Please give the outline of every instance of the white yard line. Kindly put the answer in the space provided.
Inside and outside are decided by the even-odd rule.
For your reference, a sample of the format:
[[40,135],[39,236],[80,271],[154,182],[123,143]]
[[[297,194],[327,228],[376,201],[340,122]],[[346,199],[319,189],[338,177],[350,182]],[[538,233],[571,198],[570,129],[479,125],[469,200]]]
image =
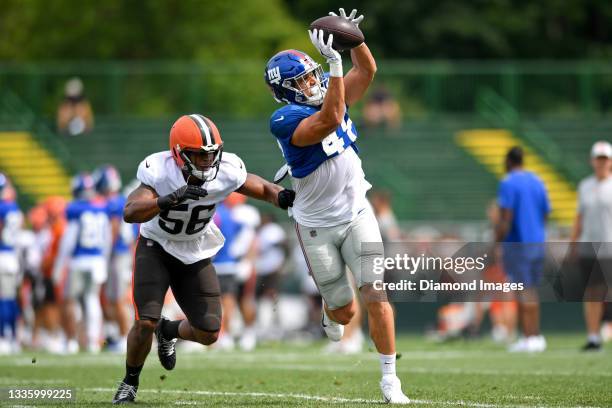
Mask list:
[[[336,404],[336,403],[343,404],[351,403],[360,404],[383,404],[382,399],[375,400],[373,399],[349,398],[322,396],[297,393],[279,393],[257,392],[235,392],[213,391],[202,390],[198,391],[172,390],[155,390],[139,389],[138,393],[165,394],[172,394],[198,396],[215,396],[238,397],[266,398],[289,399],[295,399],[309,401],[315,401]],[[507,407],[520,408],[528,408],[533,407],[546,408],[546,406],[539,404],[534,406],[530,405],[519,405],[513,404],[509,405],[482,403],[461,400],[453,401],[439,401],[431,400],[411,399],[411,403],[423,405],[437,405],[464,406],[482,408],[503,408]],[[113,388],[85,388],[79,390],[87,392],[105,392],[112,393],[117,390]],[[179,405],[192,405],[192,402],[197,403],[196,401],[174,402]],[[585,407],[581,406],[575,408],[599,408],[597,407]]]
[[29,385],[33,384],[37,385],[38,384],[67,384],[71,381],[68,379],[61,378],[53,379],[43,379],[35,378],[21,379],[17,379],[10,377],[0,377],[0,385],[12,385],[29,384]]
[[[246,392],[201,391],[167,390],[139,390],[139,392],[154,393],[187,395],[210,396],[245,397],[262,398],[293,399],[322,402],[347,404],[345,403],[379,404],[383,403],[382,399],[375,400],[373,399],[351,398],[333,397],[293,393]],[[427,405],[439,404],[457,406],[470,406],[484,408],[491,408],[504,407],[499,405],[479,403],[475,402],[452,401],[411,400],[411,403]],[[112,392],[117,390],[108,388],[87,388],[82,391]]]

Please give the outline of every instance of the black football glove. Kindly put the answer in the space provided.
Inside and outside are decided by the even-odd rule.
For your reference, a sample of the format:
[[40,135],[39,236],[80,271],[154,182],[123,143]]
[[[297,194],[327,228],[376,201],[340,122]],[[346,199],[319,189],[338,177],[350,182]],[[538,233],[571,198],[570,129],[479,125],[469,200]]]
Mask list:
[[292,207],[295,199],[296,194],[295,191],[288,189],[282,189],[278,194],[278,206],[282,209],[286,210],[288,207]]
[[190,185],[186,185],[169,194],[158,198],[157,203],[158,207],[162,210],[167,210],[176,205],[188,199],[197,200],[208,195],[207,190],[204,189],[198,186]]

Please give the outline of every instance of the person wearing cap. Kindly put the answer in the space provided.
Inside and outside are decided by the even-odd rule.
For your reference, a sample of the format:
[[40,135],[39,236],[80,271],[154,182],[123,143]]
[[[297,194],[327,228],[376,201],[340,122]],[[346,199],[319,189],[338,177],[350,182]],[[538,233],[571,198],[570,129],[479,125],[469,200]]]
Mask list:
[[74,136],[89,132],[93,129],[93,112],[90,103],[84,93],[84,88],[83,83],[80,78],[75,77],[66,82],[64,94],[64,99],[58,108],[57,117],[57,128],[60,133],[71,136]]
[[543,269],[546,235],[545,227],[547,218],[551,208],[544,183],[533,173],[523,169],[523,150],[519,147],[512,147],[508,152],[505,159],[507,175],[500,183],[498,193],[498,203],[500,214],[495,230],[496,241],[501,243],[503,268],[512,283],[523,283],[524,290],[517,294],[522,335],[516,343],[510,346],[509,352],[543,352],[546,348],[546,342],[540,331],[540,309],[537,288],[540,282]]
[[604,306],[603,302],[607,291],[604,274],[609,275],[612,267],[612,145],[605,141],[597,141],[591,149],[591,165],[594,173],[580,182],[578,189],[578,210],[572,236],[572,242],[581,244],[576,246],[583,279],[586,285],[584,296],[584,314],[587,331],[587,343],[581,348],[585,351],[596,351],[601,349],[600,327],[603,315]]

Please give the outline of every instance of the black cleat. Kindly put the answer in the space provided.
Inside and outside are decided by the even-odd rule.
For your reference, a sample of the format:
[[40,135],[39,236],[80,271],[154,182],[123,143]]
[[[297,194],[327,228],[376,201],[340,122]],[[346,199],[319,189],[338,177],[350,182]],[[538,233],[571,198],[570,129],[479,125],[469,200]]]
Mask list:
[[600,342],[589,341],[580,349],[583,351],[587,352],[596,351],[600,351],[602,348],[602,346]]
[[162,317],[159,322],[155,330],[155,334],[158,345],[158,355],[161,365],[167,370],[171,370],[175,367],[176,361],[176,356],[175,345],[178,339],[170,339],[172,340],[165,339],[162,333],[162,326],[169,320],[163,317]]
[[122,381],[119,385],[119,387],[112,401],[113,404],[135,403],[135,400],[138,386],[129,385]]

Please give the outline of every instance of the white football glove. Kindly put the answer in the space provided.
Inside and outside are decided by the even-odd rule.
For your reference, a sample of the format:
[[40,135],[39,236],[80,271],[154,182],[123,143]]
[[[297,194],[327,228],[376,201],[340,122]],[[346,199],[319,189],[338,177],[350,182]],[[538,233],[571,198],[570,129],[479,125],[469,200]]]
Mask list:
[[342,68],[342,61],[340,53],[333,49],[333,34],[330,34],[326,43],[324,39],[324,31],[315,29],[311,31],[309,29],[309,34],[311,41],[315,47],[326,60],[330,67],[330,76],[337,77],[343,77]]
[[[357,11],[356,9],[353,9],[350,15],[347,16],[344,9],[343,8],[339,8],[340,17],[347,19],[353,23],[357,26],[358,26],[360,22],[364,19],[363,15],[358,16],[360,17],[355,18]],[[329,12],[330,17],[331,16],[338,16],[337,14],[333,12]]]
[[327,42],[325,42],[324,37],[324,31],[316,29],[311,30],[313,31],[309,31],[311,41],[315,47],[326,60],[330,64],[337,62],[341,62],[341,57],[338,51],[334,50],[332,45],[333,43],[333,34],[329,34]]

